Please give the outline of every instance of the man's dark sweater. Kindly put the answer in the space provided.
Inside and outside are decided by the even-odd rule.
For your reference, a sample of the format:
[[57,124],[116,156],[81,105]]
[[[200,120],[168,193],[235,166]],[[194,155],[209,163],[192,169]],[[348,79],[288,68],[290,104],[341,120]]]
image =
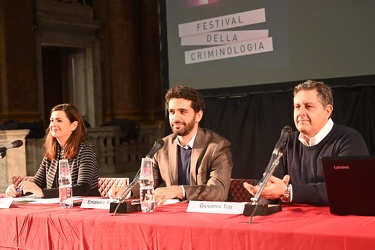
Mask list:
[[282,179],[284,175],[288,174],[291,178],[289,183],[292,184],[293,194],[293,203],[302,203],[320,206],[324,206],[328,205],[328,201],[325,184],[321,161],[321,157],[326,156],[345,156],[368,155],[368,148],[362,136],[354,129],[337,124],[334,124],[334,126],[324,139],[314,146],[306,146],[300,142],[298,138],[300,133],[297,131],[293,132],[289,140],[283,157],[279,165],[275,170],[274,175]]

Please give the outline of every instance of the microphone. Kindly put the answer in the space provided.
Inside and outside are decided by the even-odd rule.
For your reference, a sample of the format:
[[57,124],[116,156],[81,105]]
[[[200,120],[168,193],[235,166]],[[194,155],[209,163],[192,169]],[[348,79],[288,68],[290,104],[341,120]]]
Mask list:
[[4,146],[5,147],[0,147],[2,149],[8,150],[7,149],[22,147],[21,146],[23,145],[23,141],[21,140],[17,140],[9,144]]
[[262,193],[275,169],[279,164],[279,160],[283,155],[283,151],[286,145],[287,140],[292,132],[292,128],[290,126],[286,126],[282,129],[280,137],[276,144],[270,160],[262,178],[258,183],[259,187],[257,193],[250,199],[254,202],[251,204],[245,204],[244,214],[251,216],[250,224],[254,215],[269,215],[281,211],[281,205],[279,204],[269,207],[267,203],[261,206],[261,211],[256,212],[259,205],[259,200]]
[[286,126],[282,129],[280,137],[278,141],[275,146],[273,153],[273,154],[277,155],[282,152],[286,144],[286,142],[290,135],[292,131],[292,128],[290,126]]
[[[270,160],[265,170],[265,173],[267,173],[271,167],[277,157],[281,154],[282,154],[284,149],[286,145],[287,140],[289,137],[292,131],[292,129],[290,126],[286,126],[282,129],[280,137],[276,144],[271,156]],[[264,180],[264,176],[259,182],[260,183]]]
[[161,149],[164,145],[164,141],[162,139],[158,139],[157,142],[156,140],[153,147],[147,155],[146,157],[152,158],[157,151]]
[[[138,181],[140,177],[140,175],[141,169],[139,169],[136,174],[133,180],[126,188],[120,196],[116,197],[117,200],[121,202],[123,202],[123,201],[128,194]],[[153,147],[147,155],[146,157],[152,158],[154,154],[164,146],[164,141],[161,139],[156,140]]]
[[21,140],[17,140],[9,144],[2,147],[0,147],[0,159],[4,158],[6,155],[6,150],[8,149],[21,147],[23,145],[23,141]]

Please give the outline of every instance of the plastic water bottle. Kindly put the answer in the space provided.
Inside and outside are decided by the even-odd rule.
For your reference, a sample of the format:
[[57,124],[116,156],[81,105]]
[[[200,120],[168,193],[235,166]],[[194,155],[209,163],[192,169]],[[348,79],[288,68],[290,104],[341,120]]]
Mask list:
[[60,204],[62,208],[69,208],[73,207],[73,198],[72,185],[72,181],[68,163],[68,160],[64,159],[63,160],[59,160],[59,194]]
[[155,210],[154,191],[154,186],[153,188],[154,182],[152,168],[152,161],[150,158],[146,157],[147,158],[142,158],[141,168],[140,179],[139,177],[140,191],[140,196],[141,208],[142,212],[152,212]]

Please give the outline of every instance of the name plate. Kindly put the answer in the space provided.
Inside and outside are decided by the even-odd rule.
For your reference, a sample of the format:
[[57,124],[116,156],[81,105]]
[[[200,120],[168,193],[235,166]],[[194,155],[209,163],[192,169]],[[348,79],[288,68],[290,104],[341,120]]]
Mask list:
[[11,205],[13,201],[13,198],[1,198],[0,201],[0,208],[10,208]]
[[84,198],[82,201],[81,206],[79,207],[84,208],[91,208],[104,209],[108,209],[109,211],[111,200],[112,199],[94,198]]
[[208,213],[229,214],[243,214],[244,208],[246,202],[226,202],[204,201],[189,201],[187,212],[193,212]]

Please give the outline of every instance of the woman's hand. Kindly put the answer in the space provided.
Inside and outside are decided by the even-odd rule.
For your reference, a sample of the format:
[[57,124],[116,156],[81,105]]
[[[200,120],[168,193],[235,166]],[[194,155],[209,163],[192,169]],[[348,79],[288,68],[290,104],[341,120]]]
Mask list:
[[30,181],[24,181],[19,184],[19,186],[20,190],[24,193],[25,193],[29,192],[34,194],[36,196],[41,198],[45,196],[44,195],[42,189],[37,186],[34,182]]
[[21,189],[16,186],[17,185],[12,184],[11,185],[7,187],[6,192],[5,190],[6,197],[13,197],[13,198],[21,195],[22,193]]

